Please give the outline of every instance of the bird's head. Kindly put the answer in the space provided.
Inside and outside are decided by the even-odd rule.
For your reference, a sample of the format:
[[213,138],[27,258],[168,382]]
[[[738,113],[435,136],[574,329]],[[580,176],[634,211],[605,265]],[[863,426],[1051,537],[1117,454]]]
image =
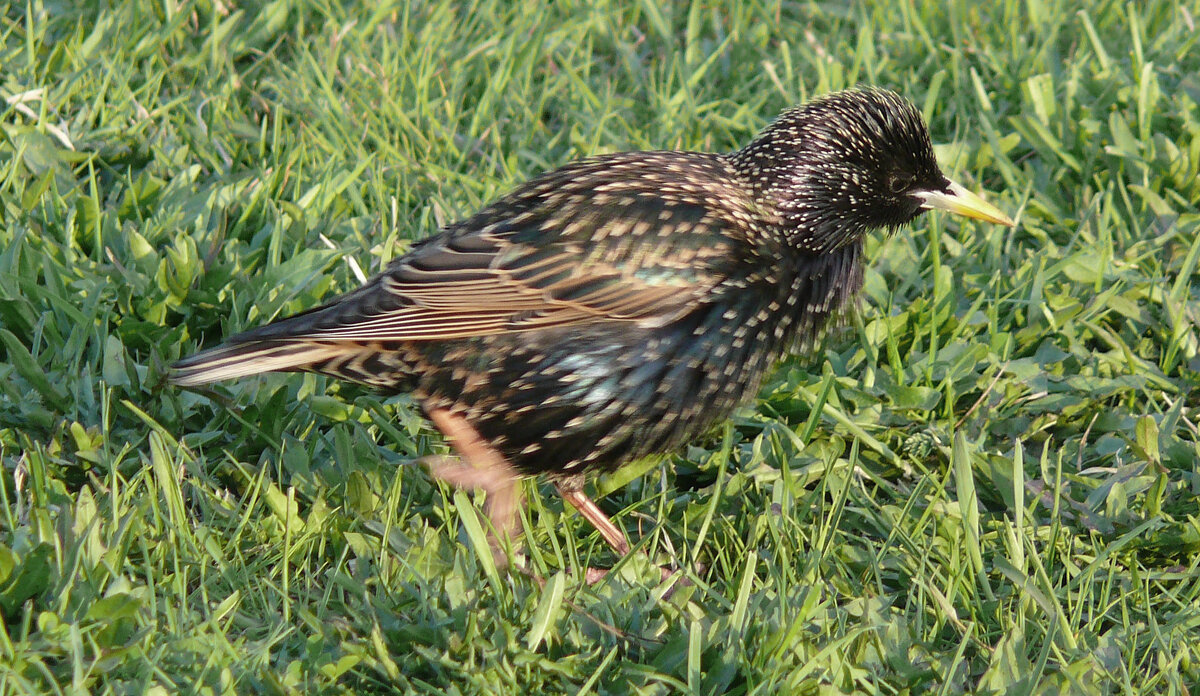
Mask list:
[[737,168],[772,205],[793,245],[811,253],[823,253],[860,239],[868,230],[880,228],[893,229],[911,221],[927,209],[941,209],[965,216],[1011,226],[1014,222],[988,202],[945,177],[936,163],[929,133],[921,114],[911,102],[888,90],[862,89],[834,93],[785,112],[753,142],[731,158]]

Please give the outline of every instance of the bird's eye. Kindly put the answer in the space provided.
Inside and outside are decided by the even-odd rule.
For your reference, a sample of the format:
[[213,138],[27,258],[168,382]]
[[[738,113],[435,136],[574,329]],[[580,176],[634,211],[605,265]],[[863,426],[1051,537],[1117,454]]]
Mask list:
[[897,194],[903,193],[909,189],[912,183],[912,178],[904,174],[892,174],[888,179],[888,187],[891,192]]

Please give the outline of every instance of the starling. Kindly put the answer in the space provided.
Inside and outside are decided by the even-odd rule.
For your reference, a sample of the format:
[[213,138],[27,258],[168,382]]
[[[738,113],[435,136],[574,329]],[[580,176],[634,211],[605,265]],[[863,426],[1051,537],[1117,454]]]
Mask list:
[[363,286],[311,310],[247,331],[172,366],[172,381],[187,386],[271,371],[312,371],[390,391],[407,390],[460,456],[434,464],[433,475],[457,486],[484,490],[495,536],[512,535],[521,477],[544,474],[621,556],[630,550],[623,534],[582,491],[586,475],[681,446],[755,394],[766,374],[785,353],[808,345],[825,324],[847,308],[863,283],[863,236],[873,229],[895,230],[930,208],[1011,226],[1008,216],[940,173],[922,115],[908,100],[882,88],[838,92],[786,111],[745,148],[729,154],[665,151],[623,153],[586,158],[535,178],[471,216],[416,244]]

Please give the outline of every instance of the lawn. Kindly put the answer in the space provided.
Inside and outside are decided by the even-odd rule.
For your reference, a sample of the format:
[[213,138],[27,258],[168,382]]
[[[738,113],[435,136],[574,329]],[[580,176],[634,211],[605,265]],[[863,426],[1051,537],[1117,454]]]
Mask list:
[[[102,3],[25,0],[0,13],[0,694],[439,693],[1200,694],[1200,8],[1193,2],[900,1],[895,3],[789,2],[404,2],[331,1]],[[471,498],[432,481],[416,459],[448,448],[406,395],[388,397],[313,375],[270,375],[188,392],[165,383],[167,364],[223,337],[350,289],[417,240],[538,173],[590,154],[636,149],[734,150],[787,106],[857,83],[886,86],[908,95],[927,115],[944,170],[1019,219],[1013,230],[930,214],[892,238],[873,237],[861,307],[816,349],[786,361],[747,408],[685,449],[596,480],[596,493],[640,550],[593,587],[572,569],[616,562],[601,538],[542,482],[527,482],[526,562],[546,583],[495,570]],[[658,583],[656,564],[678,565],[691,583],[669,594]]]

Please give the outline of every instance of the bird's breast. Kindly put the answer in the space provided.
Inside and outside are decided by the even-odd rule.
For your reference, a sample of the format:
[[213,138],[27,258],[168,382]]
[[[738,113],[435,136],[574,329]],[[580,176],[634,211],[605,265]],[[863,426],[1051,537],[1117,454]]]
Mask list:
[[789,337],[785,333],[777,336],[767,304],[749,302],[705,304],[666,325],[656,327],[627,322],[599,322],[595,325],[488,336],[427,346],[418,397],[429,407],[450,407],[463,411],[482,436],[527,474],[549,471],[566,476],[592,469],[610,469],[638,457],[669,450],[730,413],[739,404],[753,395]]
[[447,407],[463,412],[479,433],[524,473],[552,472],[568,476],[594,469],[611,469],[641,456],[668,451],[707,428],[755,395],[768,371],[792,346],[811,338],[853,296],[862,281],[855,250],[798,264],[781,264],[767,272],[735,281],[664,323],[604,320],[592,323],[420,344],[422,359],[417,396],[428,408]]

